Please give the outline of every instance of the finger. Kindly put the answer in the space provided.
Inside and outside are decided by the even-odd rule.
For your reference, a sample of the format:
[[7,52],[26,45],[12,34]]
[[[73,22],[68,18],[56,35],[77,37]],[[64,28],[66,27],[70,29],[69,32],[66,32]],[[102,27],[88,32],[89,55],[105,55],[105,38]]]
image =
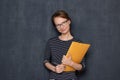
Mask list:
[[62,62],[65,58],[65,55],[63,55],[62,60]]
[[68,58],[70,61],[72,57],[70,56]]
[[67,56],[63,55],[63,59],[67,58],[65,57]]

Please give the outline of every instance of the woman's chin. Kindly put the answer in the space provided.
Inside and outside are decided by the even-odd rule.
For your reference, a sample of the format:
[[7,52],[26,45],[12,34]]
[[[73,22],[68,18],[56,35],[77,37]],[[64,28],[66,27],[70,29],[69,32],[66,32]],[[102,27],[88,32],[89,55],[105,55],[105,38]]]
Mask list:
[[67,34],[67,32],[60,32],[63,34]]

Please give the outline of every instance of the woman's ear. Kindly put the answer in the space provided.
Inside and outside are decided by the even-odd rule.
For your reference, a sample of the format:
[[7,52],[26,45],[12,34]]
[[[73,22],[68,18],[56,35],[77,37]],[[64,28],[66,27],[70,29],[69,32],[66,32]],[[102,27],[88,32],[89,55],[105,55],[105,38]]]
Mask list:
[[71,20],[68,20],[68,23],[71,24]]

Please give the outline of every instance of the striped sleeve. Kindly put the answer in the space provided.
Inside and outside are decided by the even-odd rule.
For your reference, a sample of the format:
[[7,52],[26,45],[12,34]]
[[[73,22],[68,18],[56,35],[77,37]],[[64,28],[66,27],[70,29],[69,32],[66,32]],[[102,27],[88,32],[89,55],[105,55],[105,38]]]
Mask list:
[[51,58],[51,54],[49,42],[48,40],[46,47],[44,55],[44,63],[49,62],[50,62]]

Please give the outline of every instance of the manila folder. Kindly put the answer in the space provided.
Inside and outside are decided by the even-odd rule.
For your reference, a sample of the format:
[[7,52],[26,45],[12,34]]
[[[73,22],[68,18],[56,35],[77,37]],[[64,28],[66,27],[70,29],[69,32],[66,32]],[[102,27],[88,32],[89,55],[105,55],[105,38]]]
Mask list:
[[[87,51],[90,46],[90,44],[82,43],[73,41],[70,46],[67,52],[66,57],[67,57],[71,56],[72,60],[76,63],[80,63],[85,55]],[[66,65],[66,67],[64,71],[75,71],[75,69],[71,67]]]

